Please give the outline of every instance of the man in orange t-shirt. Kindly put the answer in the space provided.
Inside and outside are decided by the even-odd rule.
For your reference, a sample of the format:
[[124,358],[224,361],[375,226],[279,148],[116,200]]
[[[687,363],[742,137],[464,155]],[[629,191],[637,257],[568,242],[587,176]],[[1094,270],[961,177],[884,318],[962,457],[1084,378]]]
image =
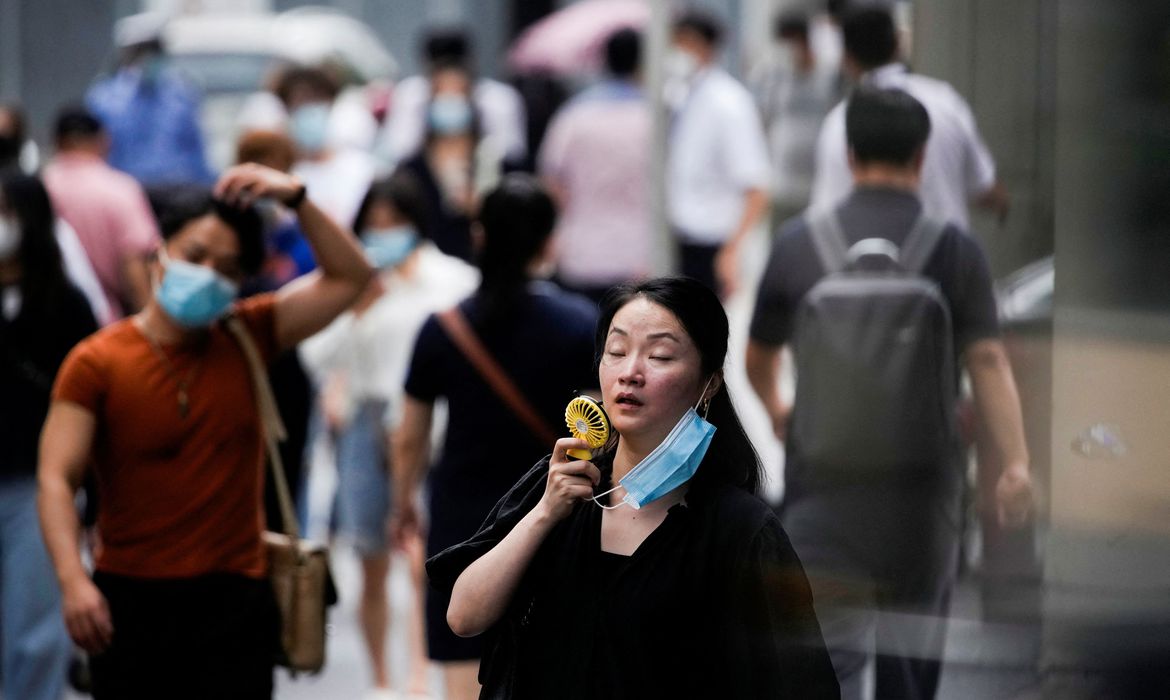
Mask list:
[[[229,312],[242,319],[266,361],[319,330],[354,302],[372,273],[353,236],[340,229],[308,199],[298,179],[254,164],[228,170],[211,193],[189,199],[162,217],[163,246],[150,268],[155,291],[141,313],[109,326],[77,346],[61,367],[42,437],[39,506],[45,537],[62,589],[65,623],[74,641],[91,654],[94,698],[187,697],[271,698],[277,623],[262,545],[264,460],[260,422],[244,352],[220,321]],[[234,302],[240,281],[258,269],[263,253],[259,218],[250,204],[259,197],[276,198],[295,210],[319,263],[319,271],[272,294]],[[82,565],[73,497],[91,464],[96,476],[100,503],[95,573],[92,580]]]

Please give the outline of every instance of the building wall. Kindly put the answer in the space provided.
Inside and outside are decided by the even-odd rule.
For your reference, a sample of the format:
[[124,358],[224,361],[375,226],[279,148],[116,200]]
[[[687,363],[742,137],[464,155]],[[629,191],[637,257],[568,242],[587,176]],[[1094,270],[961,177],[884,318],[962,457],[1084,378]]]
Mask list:
[[32,135],[39,143],[46,143],[54,114],[62,104],[80,100],[92,79],[107,68],[112,57],[112,26],[123,2],[116,0],[88,0],[81,2],[66,0],[0,0],[0,100],[17,100],[26,108]]
[[919,0],[913,4],[914,43],[912,61],[917,72],[947,80],[969,100],[982,133],[995,158],[1000,179],[1007,187],[1012,199],[1012,209],[1004,226],[985,214],[973,216],[973,228],[986,247],[997,278],[1033,260],[1051,254],[1054,248],[1053,217],[1053,185],[1055,97],[1055,6],[1051,0]]

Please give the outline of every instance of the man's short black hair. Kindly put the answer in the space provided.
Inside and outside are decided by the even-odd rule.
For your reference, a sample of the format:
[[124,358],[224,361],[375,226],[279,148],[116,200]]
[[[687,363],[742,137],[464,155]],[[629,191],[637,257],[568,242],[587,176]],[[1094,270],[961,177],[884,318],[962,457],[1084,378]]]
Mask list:
[[855,160],[860,163],[881,163],[899,166],[909,165],[925,145],[931,129],[930,119],[926,109],[918,100],[902,90],[863,86],[856,89],[848,100],[845,116],[847,142]]
[[686,31],[691,31],[699,36],[712,47],[718,47],[722,40],[724,30],[721,22],[711,13],[695,8],[690,8],[680,13],[675,19],[673,25],[673,32]]
[[310,92],[332,102],[340,92],[340,87],[337,82],[328,72],[320,68],[311,66],[292,66],[285,69],[280,75],[274,91],[280,100],[287,106],[290,102],[296,89],[301,86],[308,88]]
[[68,105],[59,111],[55,121],[54,132],[55,139],[58,144],[73,138],[89,139],[104,133],[104,127],[100,120],[91,112],[82,105]]
[[223,222],[236,234],[240,249],[239,262],[244,274],[250,276],[260,271],[265,256],[264,223],[261,215],[255,206],[239,207],[227,203],[214,197],[210,189],[201,185],[187,184],[153,186],[147,190],[148,199],[157,220],[163,240],[168,240],[181,231],[190,223],[212,213]]
[[422,46],[422,53],[427,62],[432,64],[442,62],[461,64],[467,63],[471,52],[471,41],[466,30],[460,27],[444,27],[428,30],[423,37]]
[[841,27],[845,53],[849,56],[865,71],[888,64],[896,59],[898,48],[897,31],[891,14],[885,7],[868,6],[849,9],[841,16]]
[[616,77],[627,78],[635,74],[639,67],[641,55],[641,36],[639,32],[631,28],[623,28],[613,33],[607,40],[605,44],[605,63],[607,71]]
[[784,12],[776,17],[773,27],[773,35],[776,40],[799,40],[808,43],[809,24],[807,16],[798,12]]

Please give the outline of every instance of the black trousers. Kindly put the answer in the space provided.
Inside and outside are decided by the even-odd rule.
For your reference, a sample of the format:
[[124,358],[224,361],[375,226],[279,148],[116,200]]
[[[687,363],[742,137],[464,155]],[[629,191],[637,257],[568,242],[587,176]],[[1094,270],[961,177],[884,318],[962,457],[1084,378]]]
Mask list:
[[876,668],[876,700],[933,700],[939,684],[951,591],[956,577],[958,558],[957,496],[952,488],[931,494],[928,490],[843,487],[833,494],[787,496],[781,508],[781,521],[806,571],[813,592],[815,609],[840,683],[842,700],[862,700],[863,671],[871,658]]
[[98,572],[93,579],[110,604],[114,629],[111,647],[91,658],[93,696],[98,700],[133,700],[150,698],[259,700],[273,697],[273,663],[279,639],[279,618],[269,582],[237,575],[216,574],[184,579],[155,580],[126,577]]
[[714,261],[721,247],[720,245],[710,245],[687,243],[680,242],[680,271],[682,275],[694,278],[702,283],[717,294],[720,292],[715,273]]

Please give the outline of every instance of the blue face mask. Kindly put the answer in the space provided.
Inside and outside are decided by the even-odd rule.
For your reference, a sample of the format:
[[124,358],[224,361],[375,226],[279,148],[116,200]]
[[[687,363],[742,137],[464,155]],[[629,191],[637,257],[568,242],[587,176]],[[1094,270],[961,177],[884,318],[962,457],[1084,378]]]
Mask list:
[[437,133],[443,135],[461,134],[470,130],[473,116],[472,108],[467,98],[459,95],[441,95],[434,98],[430,104],[428,116],[430,126]]
[[379,269],[394,267],[401,263],[416,247],[418,243],[418,234],[412,226],[403,225],[389,228],[368,230],[362,234],[362,238],[366,255],[372,265]]
[[325,103],[313,103],[299,107],[291,114],[289,127],[292,138],[300,149],[309,153],[318,153],[324,148],[327,138],[330,109],[329,105]]
[[[686,482],[693,477],[702,461],[717,428],[705,420],[691,407],[662,442],[620,480],[618,486],[593,498],[595,503],[606,510],[628,505],[636,510],[660,498]],[[605,506],[597,499],[619,489],[624,489],[626,493],[621,503],[615,506]]]
[[190,329],[207,327],[226,313],[238,294],[238,286],[210,268],[179,260],[170,260],[165,253],[160,252],[165,268],[162,281],[155,291],[155,297],[167,315],[180,325]]

